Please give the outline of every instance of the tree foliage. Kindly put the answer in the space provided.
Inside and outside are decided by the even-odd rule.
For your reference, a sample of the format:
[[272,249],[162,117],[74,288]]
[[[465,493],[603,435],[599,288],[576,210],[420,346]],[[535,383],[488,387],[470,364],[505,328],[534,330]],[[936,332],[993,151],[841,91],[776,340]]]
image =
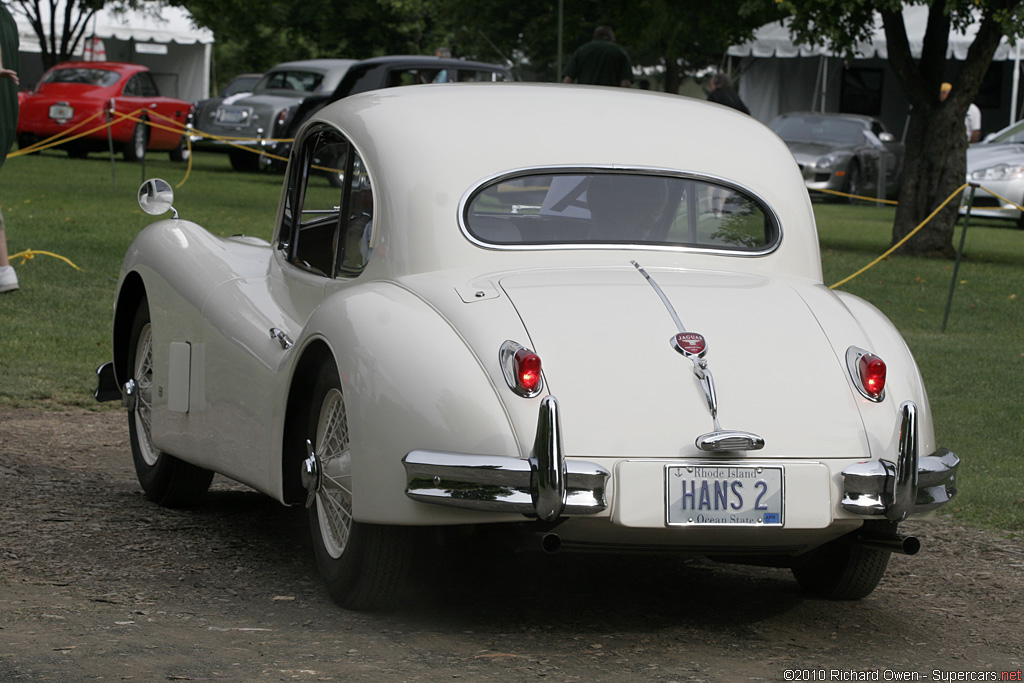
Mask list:
[[106,0],[4,0],[3,4],[14,14],[21,14],[29,20],[34,32],[39,40],[44,68],[49,68],[57,63],[67,60],[76,50],[88,28],[88,23],[97,10],[104,6]]
[[[1003,35],[1014,37],[1024,34],[1024,3],[1019,0],[935,0],[906,3],[929,6],[928,17],[920,59],[913,56],[903,17],[903,3],[898,0],[784,0],[779,4],[792,15],[791,28],[799,42],[829,46],[844,52],[852,53],[855,43],[869,37],[877,16],[882,22],[887,42],[888,60],[911,106],[907,136],[903,181],[893,231],[893,244],[904,238],[965,181],[967,139],[963,122],[968,108],[976,96]],[[954,201],[906,243],[904,250],[912,253],[953,252],[952,239],[960,202]],[[951,28],[959,31],[976,22],[977,34],[958,72],[952,76],[946,57]],[[951,95],[943,102],[938,97],[941,82],[949,81],[953,87]]]

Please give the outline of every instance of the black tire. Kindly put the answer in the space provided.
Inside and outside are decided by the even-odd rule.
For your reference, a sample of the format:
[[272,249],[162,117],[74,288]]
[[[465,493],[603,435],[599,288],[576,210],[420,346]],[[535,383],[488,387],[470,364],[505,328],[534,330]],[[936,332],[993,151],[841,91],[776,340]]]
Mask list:
[[[845,192],[850,195],[854,195],[861,196],[863,191],[861,170],[857,161],[852,161],[847,171],[845,187]],[[859,200],[849,196],[847,199],[851,204],[859,202]]]
[[359,610],[381,609],[394,605],[402,596],[417,549],[415,528],[366,524],[352,520],[352,482],[347,421],[338,372],[332,363],[319,374],[312,393],[313,398],[306,425],[307,438],[312,442],[323,472],[322,481],[308,510],[309,523],[317,565],[332,598],[343,607]]
[[187,162],[192,154],[185,136],[183,136],[180,141],[178,146],[171,150],[169,153],[170,160],[176,162]]
[[124,145],[123,154],[125,160],[131,162],[137,162],[142,160],[145,156],[148,143],[148,127],[143,121],[136,124],[131,137]]
[[259,155],[255,153],[237,149],[233,149],[229,151],[229,157],[232,169],[238,172],[256,172],[259,168]]
[[128,416],[131,449],[137,477],[146,497],[156,503],[168,507],[190,507],[201,503],[210,485],[214,473],[186,462],[158,449],[153,445],[150,434],[152,386],[152,357],[150,317],[147,300],[142,300],[135,315],[131,332],[128,362],[135,386],[134,405]]
[[856,600],[867,596],[875,589],[885,572],[891,551],[869,548],[842,538],[811,551],[801,563],[793,567],[792,571],[801,588],[817,597],[838,600]]

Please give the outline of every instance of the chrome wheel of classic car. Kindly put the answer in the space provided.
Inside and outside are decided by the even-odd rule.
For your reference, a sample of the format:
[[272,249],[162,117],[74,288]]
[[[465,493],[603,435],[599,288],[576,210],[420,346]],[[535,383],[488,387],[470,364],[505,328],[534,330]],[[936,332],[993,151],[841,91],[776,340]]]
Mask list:
[[139,161],[143,159],[145,155],[148,142],[148,126],[141,122],[136,124],[131,137],[124,147],[124,157],[126,161]]
[[793,567],[792,571],[797,581],[804,590],[818,597],[841,600],[857,600],[870,594],[878,584],[885,572],[890,555],[890,551],[865,546],[841,539],[811,551],[805,561]]
[[147,498],[167,507],[186,507],[199,503],[205,495],[213,476],[213,472],[190,464],[160,450],[152,443],[151,432],[153,376],[152,330],[148,304],[145,300],[139,305],[132,328],[129,361],[133,377],[125,386],[126,402],[129,408],[129,432],[134,465],[138,478]]
[[355,609],[385,608],[397,600],[408,576],[415,550],[413,531],[407,527],[372,525],[355,522],[352,515],[352,471],[345,403],[336,369],[331,368],[321,373],[315,388],[308,433],[315,436],[312,451],[303,465],[302,481],[308,492],[309,523],[318,566],[332,596],[342,606]]

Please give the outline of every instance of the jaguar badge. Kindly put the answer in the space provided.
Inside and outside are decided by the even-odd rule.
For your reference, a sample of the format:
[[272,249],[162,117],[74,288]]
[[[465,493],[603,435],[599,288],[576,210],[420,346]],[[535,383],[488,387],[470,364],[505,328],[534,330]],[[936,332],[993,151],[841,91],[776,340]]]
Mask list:
[[672,347],[685,356],[699,358],[704,356],[707,351],[707,346],[704,338],[701,334],[692,332],[679,332],[671,340]]

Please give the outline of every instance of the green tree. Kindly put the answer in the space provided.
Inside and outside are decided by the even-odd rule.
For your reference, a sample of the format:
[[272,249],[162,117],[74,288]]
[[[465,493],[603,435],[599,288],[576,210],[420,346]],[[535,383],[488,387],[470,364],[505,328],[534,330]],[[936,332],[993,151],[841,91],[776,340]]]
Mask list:
[[220,70],[227,76],[243,71],[261,71],[283,61],[318,58],[362,58],[395,53],[433,53],[435,46],[430,38],[433,25],[432,0],[301,0],[170,0],[189,11],[198,24],[212,30],[216,38],[215,51]]
[[674,0],[640,0],[636,2],[604,2],[611,12],[611,20],[628,43],[634,64],[663,67],[664,71],[664,91],[677,93],[684,75],[719,63],[729,46],[747,41],[758,27],[780,18],[782,14],[774,0],[721,0],[709,3],[681,2]]
[[[89,21],[98,9],[107,4],[105,0],[2,0],[4,4],[12,14],[20,14],[28,19],[39,41],[44,69],[47,69],[60,62],[68,60],[77,49],[87,29]],[[124,6],[136,5],[135,2],[118,2],[113,4]]]
[[[887,42],[888,60],[911,106],[906,143],[903,181],[893,228],[893,244],[904,238],[965,181],[966,139],[964,121],[968,107],[975,98],[1003,35],[1018,37],[1024,32],[1024,3],[1019,0],[939,0],[911,2],[930,6],[920,59],[913,58],[899,0],[783,0],[779,3],[792,15],[792,29],[797,39],[808,44],[827,45],[849,52],[857,41],[868,38],[877,15],[881,17]],[[907,253],[953,253],[952,237],[958,214],[958,201],[952,202],[902,247]],[[951,80],[945,77],[950,28],[962,29],[977,20],[978,31],[958,74]],[[939,88],[944,79],[953,83],[952,94],[944,101],[939,101]]]

